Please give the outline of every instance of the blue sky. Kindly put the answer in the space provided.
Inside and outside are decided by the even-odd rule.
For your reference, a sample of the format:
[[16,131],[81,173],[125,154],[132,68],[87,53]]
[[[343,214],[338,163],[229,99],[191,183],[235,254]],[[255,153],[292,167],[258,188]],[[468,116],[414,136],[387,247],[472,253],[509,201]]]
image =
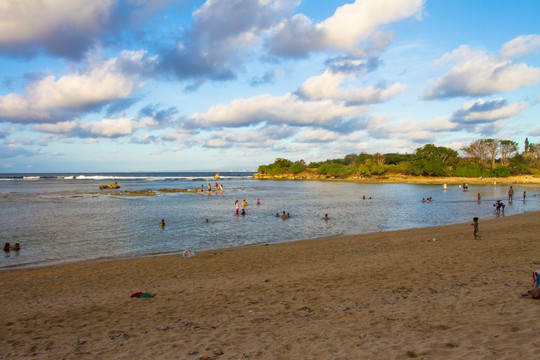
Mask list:
[[394,0],[323,1],[307,0],[219,0],[200,1],[140,0],[0,0],[0,172],[195,171],[256,170],[258,165],[271,163],[278,157],[310,162],[342,157],[350,153],[410,153],[429,142],[457,150],[479,138],[496,138],[517,141],[522,152],[525,137],[532,143],[540,143],[540,1],[456,0],[452,1]]

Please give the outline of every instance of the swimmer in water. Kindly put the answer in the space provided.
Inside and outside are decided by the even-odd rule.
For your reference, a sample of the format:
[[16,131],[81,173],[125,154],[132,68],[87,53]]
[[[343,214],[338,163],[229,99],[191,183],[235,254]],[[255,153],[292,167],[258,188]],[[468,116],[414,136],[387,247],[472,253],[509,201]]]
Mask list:
[[165,222],[163,218],[159,223],[160,226],[164,227],[165,226]]

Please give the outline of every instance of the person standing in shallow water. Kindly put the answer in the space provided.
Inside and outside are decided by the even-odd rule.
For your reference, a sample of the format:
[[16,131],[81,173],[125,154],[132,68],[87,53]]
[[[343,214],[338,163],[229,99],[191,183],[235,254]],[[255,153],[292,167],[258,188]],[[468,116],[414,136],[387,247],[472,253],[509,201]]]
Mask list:
[[508,202],[512,202],[513,198],[514,190],[512,186],[510,186],[508,193]]

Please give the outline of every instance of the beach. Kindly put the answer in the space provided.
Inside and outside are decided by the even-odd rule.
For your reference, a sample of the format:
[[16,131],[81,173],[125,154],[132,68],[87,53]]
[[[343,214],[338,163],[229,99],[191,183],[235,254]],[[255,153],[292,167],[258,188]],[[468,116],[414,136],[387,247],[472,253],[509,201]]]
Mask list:
[[271,179],[278,180],[309,180],[332,181],[343,181],[359,183],[392,184],[403,184],[460,185],[464,184],[473,185],[515,185],[519,184],[524,185],[534,185],[540,184],[540,176],[536,175],[516,175],[505,177],[455,177],[417,176],[398,174],[386,174],[378,176],[363,176],[353,175],[340,177],[328,175],[318,174],[312,170],[307,170],[297,174],[283,173],[285,174],[266,174],[256,173],[252,176],[256,179],[262,179],[267,180]]
[[[516,359],[537,357],[540,347],[540,300],[521,299],[521,294],[533,289],[532,272],[540,267],[540,211],[479,221],[481,239],[474,240],[472,222],[436,227],[316,239],[274,244],[263,244],[199,252],[194,258],[184,258],[182,254],[86,262],[63,265],[0,270],[3,306],[0,316],[0,358],[5,359],[319,359]],[[131,298],[137,292],[155,294],[154,298]]]

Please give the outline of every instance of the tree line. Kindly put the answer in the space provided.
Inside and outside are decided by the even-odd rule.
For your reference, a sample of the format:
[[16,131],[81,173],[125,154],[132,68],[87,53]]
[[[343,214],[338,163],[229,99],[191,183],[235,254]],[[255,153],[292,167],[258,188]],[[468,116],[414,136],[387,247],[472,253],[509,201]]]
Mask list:
[[462,156],[455,150],[430,144],[417,148],[413,154],[385,153],[368,154],[364,152],[357,154],[348,154],[344,158],[328,160],[306,164],[305,160],[293,161],[282,158],[277,158],[274,163],[258,166],[258,173],[271,175],[286,174],[298,174],[305,171],[322,175],[327,175],[337,177],[360,176],[368,177],[395,174],[422,176],[495,177],[503,177],[522,174],[540,174],[540,144],[530,144],[525,140],[525,151],[519,153],[516,141],[493,139],[479,139],[461,148]]

